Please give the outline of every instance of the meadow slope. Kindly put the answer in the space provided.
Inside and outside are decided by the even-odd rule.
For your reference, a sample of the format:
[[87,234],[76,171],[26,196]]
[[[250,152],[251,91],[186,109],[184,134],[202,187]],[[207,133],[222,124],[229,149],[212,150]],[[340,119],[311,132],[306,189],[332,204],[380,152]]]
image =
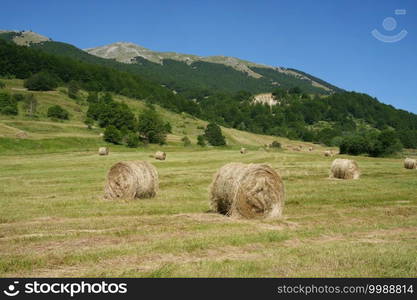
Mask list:
[[[306,143],[224,129],[230,146],[225,148],[182,147],[180,140],[185,133],[194,141],[204,121],[158,109],[173,125],[174,129],[167,146],[151,146],[132,150],[121,146],[111,146],[110,156],[97,156],[97,147],[104,144],[99,136],[101,129],[88,130],[82,122],[82,112],[87,108],[68,99],[62,92],[37,93],[40,104],[40,120],[32,120],[22,116],[0,119],[0,257],[0,277],[37,277],[67,276],[72,277],[297,277],[305,276],[320,277],[340,276],[345,277],[417,277],[417,200],[415,189],[417,182],[417,170],[404,170],[401,158],[379,158],[355,157],[362,172],[361,179],[345,181],[328,179],[330,165],[333,158],[323,156],[323,148],[315,144],[313,152],[306,151]],[[283,218],[278,220],[246,220],[232,219],[209,211],[208,189],[214,174],[220,166],[230,162],[268,163],[282,175],[286,191],[286,202]],[[123,160],[146,160],[154,164],[158,170],[160,179],[160,190],[156,198],[131,201],[103,201],[103,186],[107,171],[115,163]],[[70,110],[72,122],[53,122],[42,115],[48,104],[56,101]],[[263,151],[260,146],[275,139],[279,140],[286,149],[279,151]],[[167,161],[156,161],[148,156],[159,148],[167,152]],[[143,107],[143,102],[117,97],[118,101],[126,101],[138,111]],[[17,140],[14,135],[21,129],[29,134],[29,139]],[[21,82],[9,80],[7,89],[21,89]],[[293,145],[304,145],[304,152],[290,151]],[[241,155],[237,149],[243,145],[249,148],[247,155]]]

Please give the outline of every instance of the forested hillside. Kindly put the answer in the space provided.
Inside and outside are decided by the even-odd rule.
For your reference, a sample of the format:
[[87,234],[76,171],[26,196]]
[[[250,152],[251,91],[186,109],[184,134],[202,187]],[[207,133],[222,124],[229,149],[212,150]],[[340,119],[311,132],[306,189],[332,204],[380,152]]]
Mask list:
[[[286,137],[336,146],[340,146],[348,137],[366,137],[367,141],[375,140],[371,145],[361,145],[362,152],[370,153],[377,143],[376,138],[380,132],[391,131],[404,147],[417,148],[417,116],[411,113],[381,103],[368,95],[352,92],[341,92],[330,95],[312,94],[298,86],[289,89],[277,88],[273,91],[278,103],[275,107],[253,102],[253,94],[247,91],[231,92],[217,92],[194,85],[193,76],[185,71],[178,76],[189,84],[189,89],[184,89],[182,94],[175,94],[170,90],[151,80],[157,74],[140,76],[129,70],[132,65],[122,64],[112,61],[86,55],[90,63],[77,60],[76,48],[68,52],[68,56],[73,55],[73,59],[63,56],[63,50],[60,55],[52,55],[31,47],[22,47],[9,42],[0,41],[0,76],[25,79],[39,72],[45,72],[55,77],[65,85],[75,80],[86,91],[107,91],[147,101],[149,103],[156,103],[175,112],[185,112],[205,120],[214,122],[224,126],[252,132]],[[116,70],[116,65],[126,67],[125,71]],[[174,70],[180,63],[171,60]],[[49,44],[54,46],[48,51],[56,50],[59,44]],[[106,66],[96,61],[106,61]],[[363,140],[355,140],[356,145]],[[64,49],[71,49],[65,44]],[[201,68],[208,67],[203,64]]]

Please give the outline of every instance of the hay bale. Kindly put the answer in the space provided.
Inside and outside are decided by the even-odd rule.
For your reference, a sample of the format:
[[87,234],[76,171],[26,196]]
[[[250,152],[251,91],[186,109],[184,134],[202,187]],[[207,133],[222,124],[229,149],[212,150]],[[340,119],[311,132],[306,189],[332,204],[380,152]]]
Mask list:
[[327,150],[324,152],[324,156],[326,157],[330,157],[333,156],[332,151],[331,150]]
[[166,158],[166,153],[161,151],[157,151],[154,155],[154,158],[158,160],[165,160]]
[[313,151],[313,147],[309,147],[308,149],[310,153],[311,152]]
[[106,199],[123,199],[146,198],[154,197],[159,187],[158,173],[155,167],[146,161],[122,161],[112,166],[107,175],[107,179],[105,184],[104,191]]
[[100,147],[98,151],[98,154],[101,156],[108,155],[109,153],[109,148],[107,147]]
[[99,135],[100,137],[104,137],[104,133],[100,133]]
[[335,159],[332,164],[331,167],[331,171],[330,178],[347,179],[358,179],[360,175],[360,172],[357,164],[356,161],[351,160],[347,159]]
[[19,131],[19,132],[15,134],[16,138],[23,139],[27,139],[29,137],[27,133],[23,131]]
[[243,148],[240,149],[240,153],[242,154],[246,154],[247,152],[246,148],[241,147]]
[[283,211],[285,194],[283,181],[278,173],[268,165],[258,164],[229,163],[221,168],[216,174],[210,188],[210,196],[211,208],[215,211],[226,215],[247,218],[267,218],[280,217]]
[[409,169],[413,169],[417,168],[417,160],[409,158],[406,158],[404,161],[404,168]]

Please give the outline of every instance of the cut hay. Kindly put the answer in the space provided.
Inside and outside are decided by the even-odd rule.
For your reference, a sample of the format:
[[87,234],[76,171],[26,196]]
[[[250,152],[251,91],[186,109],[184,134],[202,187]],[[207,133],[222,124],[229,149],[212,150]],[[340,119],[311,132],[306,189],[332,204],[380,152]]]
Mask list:
[[100,147],[98,151],[98,154],[101,156],[108,155],[109,153],[109,148],[107,147]]
[[324,152],[324,156],[327,157],[332,157],[333,155],[332,151],[331,150],[327,150]]
[[347,179],[358,179],[360,175],[360,172],[357,164],[355,161],[347,159],[335,159],[332,164],[331,167],[331,171],[330,178]]
[[216,174],[211,185],[209,196],[212,210],[225,215],[246,218],[272,218],[281,216],[284,206],[284,199],[285,195],[283,182],[279,174],[268,165],[258,164],[229,163],[221,168]]
[[124,199],[129,200],[137,198],[150,198],[155,196],[159,186],[158,174],[155,167],[146,161],[123,161],[112,166],[107,175],[107,178],[104,189],[105,195],[104,194],[105,199]]
[[417,160],[409,158],[406,158],[404,161],[404,168],[409,169],[416,169],[417,167]]
[[161,151],[157,151],[154,155],[154,158],[158,160],[165,160],[166,158],[166,153]]
[[16,138],[23,139],[27,139],[29,137],[27,133],[23,131],[19,131],[19,132],[15,134]]
[[246,148],[241,147],[243,148],[240,149],[240,153],[242,154],[246,154],[247,152]]

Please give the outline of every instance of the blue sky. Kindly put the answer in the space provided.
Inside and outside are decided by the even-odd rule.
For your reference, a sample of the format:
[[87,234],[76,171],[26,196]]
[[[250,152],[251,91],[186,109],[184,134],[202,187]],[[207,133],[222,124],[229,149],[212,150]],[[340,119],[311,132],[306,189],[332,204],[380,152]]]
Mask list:
[[[49,0],[30,1],[1,0],[0,29],[32,30],[57,40],[67,42],[81,48],[95,47],[118,41],[129,41],[157,51],[173,51],[201,55],[226,55],[275,66],[292,67],[309,73],[345,89],[368,93],[383,102],[417,113],[417,0],[334,0],[208,1],[156,1],[73,0],[69,1]],[[375,29],[384,35],[395,36],[405,29],[408,34],[401,40],[394,43],[387,43],[377,40],[370,32]],[[395,15],[395,9],[405,9],[407,14]]]

